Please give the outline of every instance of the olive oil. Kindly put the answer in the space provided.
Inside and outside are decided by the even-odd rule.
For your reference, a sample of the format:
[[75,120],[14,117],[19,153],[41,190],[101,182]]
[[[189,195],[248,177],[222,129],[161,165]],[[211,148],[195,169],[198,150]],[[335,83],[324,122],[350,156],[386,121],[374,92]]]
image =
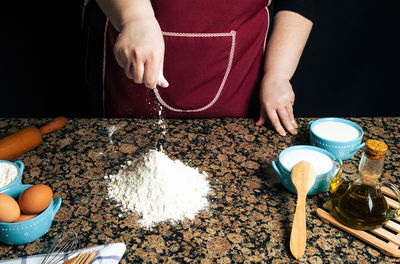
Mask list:
[[[329,189],[331,201],[331,214],[340,222],[345,225],[355,229],[368,230],[374,229],[382,225],[387,219],[395,217],[398,213],[389,209],[385,198],[381,192],[378,180],[383,171],[383,166],[384,156],[387,150],[387,146],[384,142],[375,140],[368,140],[366,143],[366,149],[362,155],[359,166],[359,173],[356,181],[351,181],[343,178],[340,171],[336,177],[331,180],[330,189]],[[391,188],[399,191],[393,185]]]
[[356,229],[371,230],[381,226],[386,221],[388,206],[385,199],[380,190],[368,185],[353,183],[349,181],[344,181],[332,196],[332,214],[336,219],[345,225]]

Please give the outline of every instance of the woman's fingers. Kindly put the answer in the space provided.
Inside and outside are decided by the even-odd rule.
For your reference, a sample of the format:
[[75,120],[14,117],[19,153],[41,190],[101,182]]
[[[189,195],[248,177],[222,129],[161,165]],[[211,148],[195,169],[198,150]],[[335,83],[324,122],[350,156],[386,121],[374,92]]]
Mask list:
[[263,125],[265,123],[267,116],[266,111],[263,105],[261,106],[260,115],[258,121],[256,123],[257,126]]
[[[277,132],[281,135],[286,135],[286,131],[292,134],[297,134],[297,125],[294,116],[293,112],[294,96],[295,96],[291,85],[289,79],[283,78],[267,78],[267,76],[264,76],[261,86],[260,93],[260,99],[261,107],[265,110],[270,121],[274,127]],[[263,122],[261,117],[256,124],[262,124]]]
[[[155,88],[159,81],[160,73],[162,69],[162,64],[164,57],[164,42],[160,26],[155,18],[151,17],[152,18],[143,18],[124,24],[120,31],[120,33],[114,46],[114,54],[119,65],[124,68],[126,76],[139,84],[144,83],[147,88]],[[163,79],[162,84],[167,87],[167,82]]]
[[167,88],[169,85],[168,81],[166,79],[163,74],[163,72],[161,69],[157,83],[157,85],[158,85],[163,88]]
[[132,64],[122,50],[117,48],[117,46],[114,47],[114,52],[116,60],[119,66],[124,69],[126,76],[130,79],[134,79],[134,76],[132,68]]
[[293,108],[292,106],[288,106],[287,108],[286,106],[287,113],[288,111],[289,118],[291,123],[293,124],[294,128],[298,128],[298,126],[296,122],[294,117]]
[[144,65],[144,71],[143,80],[146,87],[151,89],[156,87],[158,81],[159,75],[161,68],[161,60],[157,61],[156,61],[153,59],[149,59]]
[[294,120],[294,118],[292,119],[288,111],[287,112],[287,108],[283,107],[278,109],[277,112],[279,116],[280,121],[281,121],[288,132],[295,135],[296,133],[297,135],[297,131],[295,127],[293,122]]
[[294,118],[292,109],[288,110],[286,110],[291,107],[286,108],[278,108],[280,109],[271,108],[266,110],[261,109],[260,114],[259,120],[256,123],[256,125],[263,125],[266,120],[267,115],[271,123],[275,129],[280,135],[285,136],[287,131],[292,134],[296,135],[297,133],[297,125]]
[[280,122],[280,120],[277,113],[276,109],[268,109],[267,107],[267,114],[270,121],[274,127],[277,132],[282,136],[284,136],[286,135],[286,131],[285,130],[282,126]]
[[126,57],[121,55],[120,52],[119,52],[114,49],[115,57],[117,62],[119,66],[125,69],[127,64],[126,59]]
[[153,57],[149,58],[144,62],[141,58],[136,57],[132,57],[128,59],[126,56],[116,56],[118,64],[124,68],[125,73],[127,77],[131,79],[136,83],[144,83],[147,88],[154,88],[158,85],[164,88],[168,87],[169,85],[162,72],[162,56]]
[[159,87],[167,88],[169,85],[168,81],[165,78],[162,71],[162,67],[151,61],[140,64],[136,63],[134,64],[130,64],[126,67],[124,67],[127,77],[134,80],[135,83],[144,83],[146,87],[152,89],[156,87],[156,85],[161,86]]
[[133,80],[134,78],[134,73],[133,75],[131,64],[128,65],[124,67],[123,66],[126,75],[128,78]]
[[134,76],[133,80],[134,82],[139,84],[144,82],[144,64],[142,60],[138,59],[137,59],[132,63],[131,68],[131,72],[133,75]]

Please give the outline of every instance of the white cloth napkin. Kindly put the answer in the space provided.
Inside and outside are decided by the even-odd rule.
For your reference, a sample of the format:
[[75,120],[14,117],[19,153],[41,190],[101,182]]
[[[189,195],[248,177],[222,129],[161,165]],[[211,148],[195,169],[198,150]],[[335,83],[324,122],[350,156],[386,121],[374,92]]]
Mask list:
[[[86,251],[96,250],[96,256],[92,264],[118,264],[123,255],[126,249],[125,243],[114,243],[112,244],[102,245],[96,246],[89,248],[80,249],[73,255],[68,258],[64,257],[63,263],[69,259],[72,258],[78,254],[83,251],[88,252]],[[43,260],[47,254],[41,254],[39,255],[28,256],[16,259],[10,260],[6,260],[0,261],[0,264],[40,264]],[[66,256],[66,253],[59,253],[65,256]]]

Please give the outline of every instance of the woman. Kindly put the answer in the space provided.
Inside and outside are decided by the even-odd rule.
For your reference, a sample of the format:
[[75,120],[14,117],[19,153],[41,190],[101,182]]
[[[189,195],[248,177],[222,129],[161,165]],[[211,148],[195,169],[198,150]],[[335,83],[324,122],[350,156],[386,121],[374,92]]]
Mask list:
[[[106,23],[103,69],[103,92],[104,108],[107,116],[124,117],[157,117],[161,106],[164,116],[174,118],[237,117],[250,117],[258,115],[257,125],[262,125],[268,117],[278,134],[285,135],[287,131],[295,135],[297,126],[293,115],[294,93],[290,83],[312,27],[312,22],[304,16],[283,7],[276,15],[272,33],[266,46],[266,39],[269,23],[268,2],[260,0],[232,1],[196,0],[192,1],[182,0],[96,0],[108,19]],[[301,1],[280,1],[285,4],[301,6]]]

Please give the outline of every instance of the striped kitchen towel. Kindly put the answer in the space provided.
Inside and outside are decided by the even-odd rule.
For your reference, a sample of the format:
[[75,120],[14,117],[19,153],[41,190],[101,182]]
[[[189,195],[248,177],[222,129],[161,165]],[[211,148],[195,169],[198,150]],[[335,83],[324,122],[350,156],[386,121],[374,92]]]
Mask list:
[[[120,260],[124,254],[126,247],[124,243],[112,243],[114,244],[101,245],[83,249],[77,250],[77,252],[68,258],[66,253],[61,253],[57,256],[63,261],[57,263],[62,263],[73,257],[77,256],[80,252],[84,251],[87,252],[92,250],[96,250],[96,256],[92,264],[117,264]],[[41,264],[47,254],[41,254],[39,255],[28,256],[16,259],[10,260],[6,260],[0,261],[0,264]]]

